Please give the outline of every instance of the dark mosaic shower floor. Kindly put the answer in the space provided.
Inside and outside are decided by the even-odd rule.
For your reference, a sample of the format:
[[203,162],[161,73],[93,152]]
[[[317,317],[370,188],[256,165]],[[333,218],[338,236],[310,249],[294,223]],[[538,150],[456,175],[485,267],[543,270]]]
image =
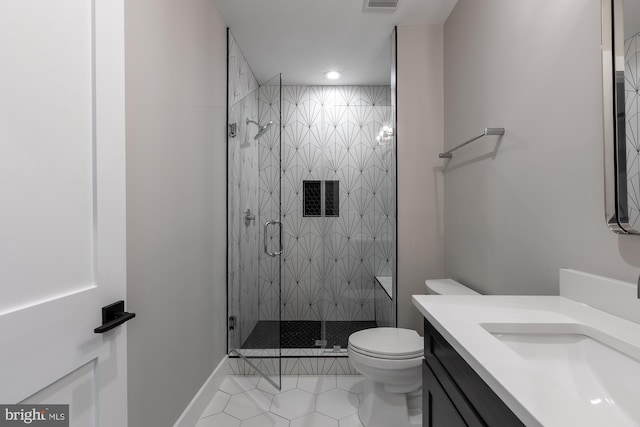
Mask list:
[[[278,348],[278,335],[280,334],[281,348],[316,348],[315,341],[321,339],[321,321],[259,321],[243,345],[242,349],[261,349]],[[373,328],[377,326],[375,321],[326,321],[326,336],[328,349],[338,344],[343,348],[347,348],[349,335],[360,330]]]

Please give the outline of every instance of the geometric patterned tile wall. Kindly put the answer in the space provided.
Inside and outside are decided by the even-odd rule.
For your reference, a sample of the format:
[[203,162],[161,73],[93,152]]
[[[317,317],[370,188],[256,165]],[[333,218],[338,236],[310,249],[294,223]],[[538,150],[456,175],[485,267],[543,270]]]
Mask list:
[[378,327],[394,327],[393,316],[393,303],[391,298],[387,294],[380,284],[376,283],[374,293],[375,291],[375,300],[376,320]]
[[[270,220],[280,220],[280,161],[281,155],[280,132],[280,111],[281,107],[280,86],[280,78],[278,76],[272,80],[261,85],[259,92],[259,122],[263,125],[271,120],[273,124],[266,133],[257,141],[259,173],[258,206],[258,217],[261,226]],[[259,254],[258,297],[259,320],[278,320],[280,315],[280,291],[281,263],[283,257],[269,257],[262,249]],[[279,229],[272,225],[267,231],[268,251],[277,252],[280,248]],[[264,242],[264,227],[259,230],[260,241]],[[287,246],[283,238],[282,245]]]
[[628,39],[625,43],[625,88],[626,114],[627,176],[627,185],[629,216],[629,223],[637,229],[640,227],[640,133],[640,118],[639,114],[640,110],[640,100],[639,96],[640,86],[640,34],[636,34]]
[[[276,87],[266,85],[259,89],[259,122],[277,121],[279,107],[282,111],[282,151],[278,153],[277,127],[259,140],[260,212],[262,222],[270,215],[277,215],[277,177],[282,173],[282,216],[284,227],[284,252],[282,258],[282,320],[374,320],[376,315],[374,301],[374,276],[391,275],[395,221],[395,141],[381,146],[375,139],[382,125],[390,125],[391,111],[390,88],[386,86],[283,86],[280,106]],[[304,180],[339,180],[340,217],[302,217],[302,188]],[[273,263],[261,257],[260,262],[260,286],[259,315],[260,320],[273,320],[278,308],[271,283],[275,273]],[[282,169],[277,161],[279,155]]]
[[246,125],[246,119],[258,120],[258,83],[232,35],[229,34],[229,123],[236,123],[237,129],[236,137],[228,139],[228,196],[227,200],[228,218],[228,292],[229,314],[235,314],[237,321],[234,331],[229,334],[229,348],[239,348],[258,321],[258,279],[259,266],[258,251],[259,225],[254,223],[246,227],[242,216],[245,208],[249,207],[255,210],[255,201],[258,196],[258,157],[253,138],[256,129]]

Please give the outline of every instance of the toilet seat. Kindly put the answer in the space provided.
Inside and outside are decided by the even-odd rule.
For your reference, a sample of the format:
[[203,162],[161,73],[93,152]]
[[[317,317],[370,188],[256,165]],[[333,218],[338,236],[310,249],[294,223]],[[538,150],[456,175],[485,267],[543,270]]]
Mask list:
[[419,358],[423,356],[423,338],[413,330],[398,328],[373,328],[360,331],[353,334],[349,337],[349,347],[352,351],[364,356],[388,360],[405,360]]
[[348,347],[348,356],[352,364],[361,373],[367,375],[361,370],[370,368],[387,371],[400,371],[416,367],[421,366],[423,358],[423,353],[411,358],[393,359],[386,357],[378,357],[365,354],[359,352],[352,347]]
[[406,355],[405,354],[401,355],[396,355],[380,354],[364,350],[352,346],[349,347],[352,351],[365,356],[369,357],[382,359],[387,360],[404,360],[422,357],[423,355],[423,350],[417,353]]

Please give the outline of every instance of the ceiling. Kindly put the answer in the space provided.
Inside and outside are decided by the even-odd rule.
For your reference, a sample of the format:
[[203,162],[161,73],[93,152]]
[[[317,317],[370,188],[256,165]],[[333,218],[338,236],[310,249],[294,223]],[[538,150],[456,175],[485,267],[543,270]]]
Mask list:
[[[217,7],[252,69],[259,83],[267,82],[278,73],[283,74],[283,84],[325,85],[330,84],[347,85],[388,84],[390,77],[390,35],[395,25],[410,25],[443,24],[458,0],[399,0],[397,9],[393,12],[365,11],[363,0],[214,0]],[[331,81],[324,78],[324,72],[335,69],[342,72],[342,79]]]

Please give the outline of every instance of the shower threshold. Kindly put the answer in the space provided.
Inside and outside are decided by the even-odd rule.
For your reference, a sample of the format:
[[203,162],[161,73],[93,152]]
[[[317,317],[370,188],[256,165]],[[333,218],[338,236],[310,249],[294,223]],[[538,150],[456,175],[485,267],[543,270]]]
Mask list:
[[349,335],[360,330],[373,328],[377,326],[375,321],[326,321],[326,348],[321,348],[315,345],[317,340],[321,340],[322,330],[322,321],[258,321],[256,325],[248,337],[240,350],[243,355],[247,357],[253,356],[258,357],[266,350],[271,349],[282,348],[281,355],[285,357],[318,356],[346,356]]

